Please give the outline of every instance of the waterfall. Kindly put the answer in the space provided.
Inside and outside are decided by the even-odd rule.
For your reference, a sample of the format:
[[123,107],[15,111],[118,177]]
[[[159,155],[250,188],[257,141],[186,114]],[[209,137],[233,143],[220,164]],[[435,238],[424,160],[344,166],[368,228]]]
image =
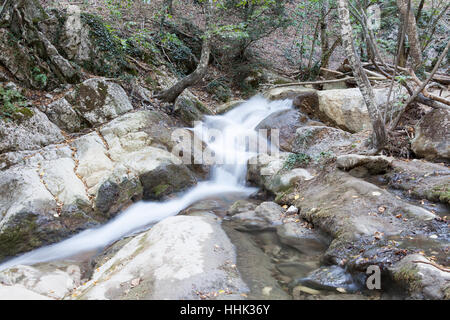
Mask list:
[[[256,126],[269,115],[277,111],[291,108],[292,100],[286,100],[269,102],[264,97],[256,96],[223,115],[208,116],[191,130],[204,142],[217,158],[221,158],[220,164],[213,165],[210,179],[199,183],[186,192],[178,194],[177,198],[163,202],[153,202],[141,201],[131,206],[112,220],[100,227],[86,230],[64,241],[34,250],[12,259],[0,265],[0,271],[16,265],[29,265],[63,259],[85,252],[102,248],[124,237],[147,229],[152,225],[166,218],[174,215],[198,201],[216,196],[223,196],[224,194],[237,193],[248,196],[254,193],[257,189],[245,186],[245,179],[248,159],[256,154],[255,150],[249,150],[243,137],[251,139],[261,138],[255,130]],[[221,132],[212,139],[210,131]]]

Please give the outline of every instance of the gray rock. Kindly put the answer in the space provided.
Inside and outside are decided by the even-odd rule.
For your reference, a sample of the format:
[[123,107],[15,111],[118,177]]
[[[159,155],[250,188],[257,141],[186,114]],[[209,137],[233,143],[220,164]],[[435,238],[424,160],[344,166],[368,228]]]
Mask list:
[[330,266],[328,267],[322,267],[312,272],[306,277],[298,280],[298,282],[308,287],[319,290],[335,290],[341,288],[348,292],[352,292],[357,290],[357,286],[354,282],[351,275],[347,273],[344,269],[338,266]]
[[113,257],[95,270],[91,281],[76,290],[77,298],[86,299],[199,299],[202,293],[218,292],[218,300],[227,295],[219,291],[227,288],[233,294],[249,292],[235,267],[236,259],[234,248],[230,241],[216,220],[208,217],[188,216],[177,216],[168,218],[158,223],[150,230],[135,237],[118,251]]
[[450,111],[443,109],[434,109],[425,115],[417,125],[415,138],[412,140],[411,147],[415,154],[421,157],[423,157],[429,160],[450,160]]
[[370,173],[374,174],[378,174],[386,172],[391,166],[394,159],[383,156],[368,156],[352,154],[347,155],[342,155],[337,157],[336,162],[337,168],[348,171],[357,167],[365,167]]
[[[275,112],[259,123],[255,130],[260,130],[264,129],[267,130],[267,134],[268,140],[272,142],[276,147],[283,151],[287,151],[288,152],[292,151],[292,147],[293,141],[295,137],[297,129],[302,126],[307,125],[308,119],[306,116],[297,110],[290,109],[288,110],[283,110]],[[272,141],[272,130],[278,130],[277,140]]]
[[33,115],[32,117],[18,122],[14,121],[0,121],[0,153],[15,151],[30,150],[35,150],[51,144],[62,142],[64,139],[60,129],[48,119],[46,115],[33,107],[32,111]]
[[181,119],[186,123],[192,125],[194,121],[201,120],[204,114],[211,115],[212,113],[197,97],[188,90],[185,90],[176,100],[174,106],[174,112],[180,115]]
[[298,86],[282,86],[284,87],[274,88],[269,90],[265,92],[264,91],[264,95],[267,99],[271,100],[275,100],[294,99],[298,96],[304,94],[313,94],[317,91],[316,90],[304,87]]
[[322,153],[329,153],[338,154],[345,150],[350,149],[355,139],[348,133],[339,129],[325,126],[305,126],[297,129],[295,139],[291,148],[292,152],[308,154],[312,157],[320,155]]
[[[357,88],[353,88],[349,89],[339,89],[318,91],[320,116],[322,114],[322,120],[330,122],[349,132],[358,132],[371,129],[371,121],[365,104],[359,89]],[[386,103],[388,88],[383,88],[381,89],[374,89],[375,101],[378,106]],[[395,94],[401,94],[402,91]]]
[[326,250],[327,246],[325,240],[314,231],[306,228],[295,222],[289,222],[277,227],[277,233],[280,239],[280,241],[286,244],[295,248],[299,251],[309,255],[313,255],[322,253]]
[[245,200],[238,200],[227,210],[227,214],[229,215],[233,215],[239,213],[249,211],[251,211],[255,209],[257,205],[255,203]]
[[85,81],[76,87],[75,90],[67,94],[65,98],[83,119],[93,126],[102,124],[134,109],[130,102],[126,93],[121,86],[113,82],[98,78],[93,78]]
[[[70,294],[72,290],[81,285],[81,275],[80,268],[75,265],[63,265],[46,264],[35,267],[27,266],[22,266],[20,265],[10,269],[0,272],[0,284],[5,286],[18,287],[22,286],[28,290],[35,293],[37,299],[37,295],[39,295],[54,299],[63,299],[66,295]],[[2,296],[0,289],[0,300]],[[15,298],[20,300],[20,297]]]
[[431,262],[423,256],[418,254],[408,255],[392,267],[389,270],[394,280],[403,285],[407,288],[409,293],[413,299],[431,299],[440,300],[444,299],[448,300],[450,297],[450,277],[449,273],[439,269],[434,266],[429,264]]
[[51,121],[57,125],[60,128],[69,132],[77,132],[82,129],[84,124],[82,119],[67,101],[64,97],[52,103],[45,107],[45,110],[43,110]]
[[228,102],[227,102],[218,106],[216,109],[216,113],[219,114],[223,114],[233,109],[246,101],[242,100],[233,100]]

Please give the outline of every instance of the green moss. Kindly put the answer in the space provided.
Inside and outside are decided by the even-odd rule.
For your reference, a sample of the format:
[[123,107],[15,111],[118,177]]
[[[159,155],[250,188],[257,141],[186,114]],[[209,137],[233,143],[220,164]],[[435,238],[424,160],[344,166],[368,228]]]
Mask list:
[[0,261],[7,257],[13,256],[18,253],[25,252],[42,245],[42,241],[38,238],[36,218],[35,216],[28,216],[28,217],[13,225],[4,229],[0,235]]
[[133,72],[134,70],[127,61],[125,51],[122,45],[120,38],[113,34],[113,30],[98,17],[94,15],[86,13],[81,13],[81,21],[89,26],[89,36],[95,46],[99,50],[95,54],[97,55],[96,59],[91,59],[87,62],[84,63],[84,67],[100,75],[115,77],[120,75],[123,71],[128,72]]
[[443,185],[434,187],[431,191],[431,197],[436,199],[440,199],[438,200],[445,203],[450,203],[450,184],[445,184]]
[[421,278],[418,274],[417,268],[409,266],[410,265],[406,265],[401,267],[395,272],[393,276],[394,280],[401,283],[407,287],[410,292],[416,291],[417,290],[421,288],[421,281],[420,283]]
[[6,89],[2,86],[0,86],[0,119],[9,120],[19,120],[23,118],[29,118],[33,116],[33,112],[27,107],[28,103],[25,97],[24,97],[17,91],[13,89]]
[[154,195],[158,197],[159,196],[165,192],[169,187],[169,185],[165,184],[161,184],[153,188],[152,189],[152,193],[153,191]]

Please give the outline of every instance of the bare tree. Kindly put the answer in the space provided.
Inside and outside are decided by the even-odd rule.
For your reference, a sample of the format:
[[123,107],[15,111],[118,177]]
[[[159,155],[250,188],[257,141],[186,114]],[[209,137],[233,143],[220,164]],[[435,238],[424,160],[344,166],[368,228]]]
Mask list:
[[353,42],[352,27],[350,21],[350,17],[347,0],[338,0],[338,11],[341,24],[342,42],[356,81],[365,103],[370,117],[373,129],[372,146],[375,150],[372,151],[378,151],[384,147],[387,140],[387,137],[385,125],[382,114],[375,102],[373,90],[368,78],[361,64],[360,58],[356,55],[355,47]]
[[[416,23],[416,19],[414,15],[413,10],[409,9],[408,0],[397,0],[397,5],[400,11],[403,28],[406,28],[406,33],[408,37],[409,50],[408,51],[411,56],[413,60],[413,69],[416,70],[422,63],[422,57],[419,38]],[[406,50],[405,53],[405,63],[407,58],[406,55]],[[408,23],[404,22],[408,21]]]
[[200,60],[196,68],[193,72],[176,83],[170,88],[159,93],[155,97],[161,100],[168,102],[174,102],[181,93],[187,88],[196,84],[205,76],[209,62],[211,49],[210,45],[212,30],[211,23],[211,19],[213,12],[213,0],[206,0],[205,3],[205,12],[206,20],[204,36]]

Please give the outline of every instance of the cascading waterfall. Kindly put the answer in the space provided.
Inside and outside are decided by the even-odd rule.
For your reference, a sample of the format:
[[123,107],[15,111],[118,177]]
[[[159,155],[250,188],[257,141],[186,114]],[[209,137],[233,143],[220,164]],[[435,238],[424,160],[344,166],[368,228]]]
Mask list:
[[[179,194],[177,198],[163,202],[151,202],[141,201],[131,206],[117,217],[99,228],[89,229],[61,242],[34,250],[12,259],[0,265],[0,271],[16,265],[30,265],[68,258],[81,253],[102,248],[125,236],[145,230],[163,219],[176,214],[198,201],[216,196],[223,196],[224,194],[237,193],[248,196],[254,193],[257,189],[245,186],[246,165],[249,158],[255,154],[255,150],[249,150],[243,137],[258,138],[255,128],[261,121],[274,112],[292,107],[292,100],[275,101],[270,102],[260,96],[256,96],[223,115],[217,116],[208,116],[193,129],[194,133],[206,143],[209,149],[213,151],[216,159],[223,159],[219,164],[213,165],[210,180],[201,182],[186,192]],[[211,138],[210,131],[222,133]]]

